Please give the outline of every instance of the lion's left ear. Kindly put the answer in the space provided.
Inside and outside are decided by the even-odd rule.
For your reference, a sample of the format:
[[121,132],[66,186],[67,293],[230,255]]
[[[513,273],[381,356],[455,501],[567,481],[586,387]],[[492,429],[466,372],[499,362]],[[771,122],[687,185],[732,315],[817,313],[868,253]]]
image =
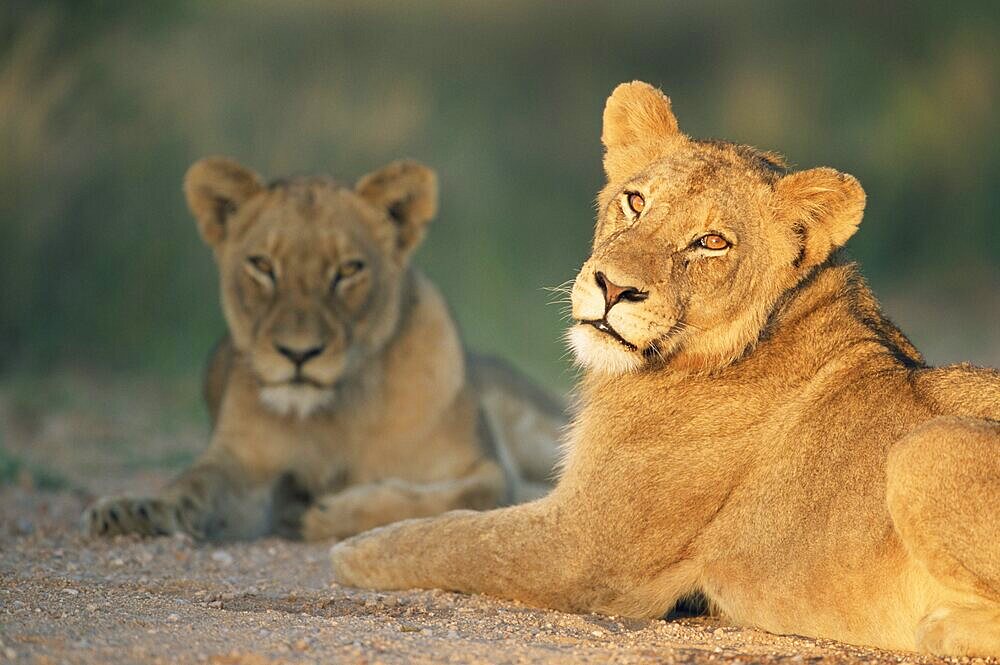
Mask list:
[[792,222],[802,237],[801,252],[795,266],[805,271],[823,262],[836,249],[844,245],[855,233],[862,219],[866,200],[865,192],[856,178],[829,168],[823,167],[789,174],[778,181],[774,188],[784,217]]
[[438,187],[436,173],[431,169],[414,161],[400,160],[362,177],[355,187],[357,194],[371,203],[385,210],[397,229],[397,247],[401,255],[405,257],[415,249],[423,239],[427,224],[436,215],[438,204]]

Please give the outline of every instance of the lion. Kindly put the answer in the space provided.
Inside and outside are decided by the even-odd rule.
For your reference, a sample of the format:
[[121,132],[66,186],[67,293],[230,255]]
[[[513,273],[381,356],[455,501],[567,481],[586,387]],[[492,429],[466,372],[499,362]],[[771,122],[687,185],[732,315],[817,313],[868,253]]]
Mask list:
[[193,466],[153,497],[104,497],[83,514],[84,530],[92,535],[185,533],[206,540],[250,539],[270,533],[309,540],[340,539],[395,520],[433,515],[457,508],[483,509],[536,497],[548,490],[564,415],[562,403],[498,360],[467,354],[439,290],[410,262],[437,208],[437,180],[434,171],[413,161],[399,161],[361,178],[353,188],[323,176],[264,182],[254,172],[227,158],[206,158],[194,164],[185,175],[184,190],[202,237],[213,252],[219,270],[222,307],[229,331],[211,356],[204,388],[213,426],[210,444]]
[[885,648],[953,655],[1000,655],[1000,371],[961,365],[932,369],[898,328],[886,318],[855,265],[839,250],[859,228],[866,196],[856,178],[827,167],[792,172],[778,155],[723,141],[694,140],[681,133],[666,95],[646,83],[619,85],[607,102],[602,122],[607,184],[600,193],[593,247],[572,288],[571,345],[584,371],[579,388],[581,405],[568,433],[562,475],[550,495],[520,506],[478,513],[460,511],[376,529],[335,546],[331,552],[335,579],[344,584],[381,589],[430,588],[490,594],[550,609],[660,618],[685,594],[702,593],[719,616],[735,625]]

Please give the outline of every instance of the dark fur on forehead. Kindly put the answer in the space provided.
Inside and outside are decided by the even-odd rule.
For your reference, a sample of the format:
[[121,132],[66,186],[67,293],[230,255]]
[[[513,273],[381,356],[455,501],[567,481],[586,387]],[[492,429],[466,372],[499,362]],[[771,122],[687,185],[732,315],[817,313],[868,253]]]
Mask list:
[[345,189],[344,185],[327,176],[294,176],[296,177],[276,178],[267,183],[268,190],[279,194],[283,200],[291,200],[298,206],[302,214],[309,216],[314,210],[317,192],[324,189],[337,190]]
[[342,189],[346,186],[328,176],[293,176],[291,177],[281,177],[270,180],[267,184],[267,188],[272,191],[285,190],[325,188]]
[[692,141],[699,145],[716,149],[720,152],[735,155],[749,167],[758,173],[764,181],[771,185],[788,173],[788,168],[783,156],[777,153],[759,150],[751,146],[716,139],[696,140]]

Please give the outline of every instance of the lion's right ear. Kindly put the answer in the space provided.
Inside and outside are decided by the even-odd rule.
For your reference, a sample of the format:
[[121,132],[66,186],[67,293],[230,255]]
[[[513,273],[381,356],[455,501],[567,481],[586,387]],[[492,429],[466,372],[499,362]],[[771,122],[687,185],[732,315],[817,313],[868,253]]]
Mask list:
[[184,179],[184,190],[189,208],[196,219],[203,240],[210,246],[216,246],[226,237],[226,221],[252,196],[262,189],[263,185],[258,175],[234,161],[224,157],[208,157],[195,162],[188,170]]
[[680,134],[677,121],[672,111],[670,99],[660,90],[645,82],[634,81],[618,85],[607,100],[603,115],[602,142],[605,147],[604,165],[606,173],[611,180],[629,177],[648,163],[651,156],[650,145]]

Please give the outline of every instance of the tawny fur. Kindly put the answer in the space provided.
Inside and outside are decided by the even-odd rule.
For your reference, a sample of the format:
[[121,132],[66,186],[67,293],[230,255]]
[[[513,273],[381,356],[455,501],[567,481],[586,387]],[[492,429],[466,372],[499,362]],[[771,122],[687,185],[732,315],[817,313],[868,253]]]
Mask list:
[[[461,512],[384,527],[342,543],[332,550],[335,577],[342,583],[382,589],[433,587],[497,595],[544,607],[642,617],[661,617],[685,594],[700,592],[730,622],[771,631],[825,637],[860,644],[954,655],[1000,655],[1000,372],[968,366],[929,368],[903,334],[884,317],[859,272],[836,251],[858,228],[865,196],[856,179],[827,168],[788,173],[778,156],[726,142],[693,140],[679,133],[664,95],[638,81],[615,89],[604,111],[607,185],[601,193],[593,250],[573,287],[574,345],[582,367],[581,408],[567,437],[564,470],[554,492],[530,504],[482,513]],[[729,246],[708,250],[701,240],[719,234]],[[644,197],[638,215],[629,204],[629,192]]]
[[194,465],[155,497],[107,497],[83,514],[84,529],[93,534],[137,533],[151,535],[181,531],[207,539],[249,538],[272,532],[308,539],[341,538],[400,519],[433,515],[455,508],[484,509],[542,495],[547,491],[564,418],[561,404],[500,362],[466,355],[440,292],[409,263],[437,207],[436,177],[432,171],[414,162],[399,161],[361,179],[354,189],[321,177],[263,184],[255,174],[228,159],[209,158],[192,165],[184,189],[204,240],[212,247],[219,268],[222,304],[230,332],[213,351],[204,388],[214,427],[210,446]]

